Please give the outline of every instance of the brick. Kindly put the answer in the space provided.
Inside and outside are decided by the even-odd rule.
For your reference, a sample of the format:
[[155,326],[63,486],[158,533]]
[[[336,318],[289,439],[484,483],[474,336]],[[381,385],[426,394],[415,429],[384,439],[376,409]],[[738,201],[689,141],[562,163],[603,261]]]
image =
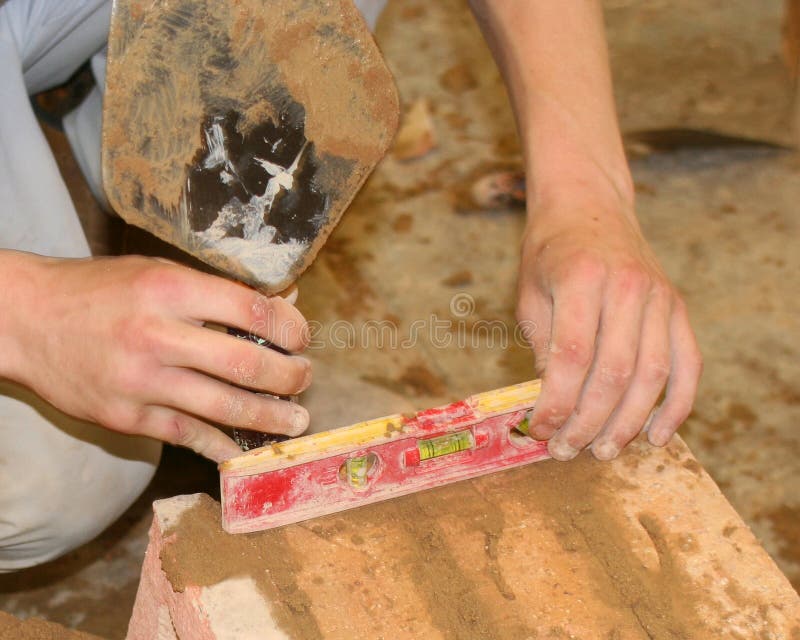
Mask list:
[[206,495],[182,496],[154,503],[155,517],[128,639],[173,639],[323,638],[327,640],[474,637],[489,638],[567,637],[637,639],[657,637],[795,639],[800,633],[800,598],[681,440],[675,439],[666,449],[656,449],[638,440],[612,463],[601,463],[584,454],[570,463],[545,462],[270,531],[232,536],[221,531],[218,505]]

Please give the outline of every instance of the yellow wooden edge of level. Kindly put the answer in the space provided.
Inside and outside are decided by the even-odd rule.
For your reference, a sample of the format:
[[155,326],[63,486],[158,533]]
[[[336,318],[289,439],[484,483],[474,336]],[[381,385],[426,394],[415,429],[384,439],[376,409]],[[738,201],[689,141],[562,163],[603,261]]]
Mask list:
[[[221,463],[219,467],[220,471],[245,471],[253,467],[271,466],[283,460],[312,459],[319,452],[333,453],[340,449],[355,447],[368,444],[380,444],[388,441],[402,433],[404,417],[400,413],[382,417],[331,430],[303,436],[250,451]],[[467,401],[479,415],[487,417],[509,411],[518,406],[532,403],[537,399],[541,389],[541,380],[534,380],[470,396]]]
[[541,390],[541,380],[534,380],[494,390],[473,395],[468,400],[479,413],[488,415],[505,412],[520,404],[533,402],[537,399]]

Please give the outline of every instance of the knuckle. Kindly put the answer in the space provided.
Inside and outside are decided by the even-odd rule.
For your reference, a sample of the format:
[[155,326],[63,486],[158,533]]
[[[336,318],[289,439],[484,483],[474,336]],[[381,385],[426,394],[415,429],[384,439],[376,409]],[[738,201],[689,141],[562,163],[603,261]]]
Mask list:
[[257,412],[252,409],[252,404],[246,400],[248,392],[241,392],[231,387],[230,392],[221,394],[221,395],[212,408],[212,418],[216,421],[232,426],[250,426],[257,420]]
[[540,424],[555,428],[559,427],[567,420],[571,413],[573,408],[569,403],[563,400],[558,400],[546,406],[540,407],[538,410],[539,420]]
[[126,318],[115,323],[111,330],[112,336],[115,342],[131,353],[159,353],[164,346],[163,339],[163,323],[155,317],[143,314],[138,314]]
[[605,386],[615,388],[625,388],[629,383],[633,374],[633,367],[627,363],[618,362],[600,366],[598,373],[601,381]]
[[663,384],[667,379],[671,370],[671,364],[669,358],[665,357],[659,357],[651,360],[645,365],[643,373],[644,381],[649,384]]
[[227,369],[230,373],[230,378],[235,384],[246,387],[256,387],[261,376],[264,370],[264,356],[258,352],[254,353],[249,349],[237,353],[227,365]]
[[128,406],[122,403],[109,403],[97,409],[93,417],[94,421],[98,423],[112,428],[117,431],[127,434],[143,433],[147,426],[146,415],[143,407],[136,407]]
[[172,301],[183,294],[183,280],[178,269],[164,264],[152,263],[140,269],[136,275],[132,277],[131,285],[134,295],[141,301],[149,302],[153,300],[162,301]]
[[638,294],[642,294],[651,288],[652,284],[652,279],[649,273],[639,265],[625,265],[616,270],[615,275],[615,279],[618,287],[625,293]]
[[266,296],[262,294],[254,292],[250,298],[246,303],[248,305],[245,311],[251,322],[254,328],[260,327],[266,328],[272,320],[275,312],[276,298]]
[[650,298],[657,301],[667,303],[674,297],[674,293],[670,284],[662,279],[658,278],[650,285]]
[[556,359],[581,368],[588,368],[591,363],[593,355],[593,350],[591,345],[584,341],[568,340],[562,343],[552,343],[550,347],[550,353]]
[[170,435],[170,442],[175,445],[191,448],[195,445],[196,437],[196,430],[190,422],[182,416],[177,414],[170,417],[167,422],[167,431]]

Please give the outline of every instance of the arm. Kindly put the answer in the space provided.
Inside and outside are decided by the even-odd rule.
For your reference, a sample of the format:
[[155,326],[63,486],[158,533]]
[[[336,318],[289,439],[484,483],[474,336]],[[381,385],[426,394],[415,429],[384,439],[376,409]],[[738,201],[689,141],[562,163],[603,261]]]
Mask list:
[[641,231],[634,212],[634,191],[616,119],[600,4],[595,0],[471,0],[473,10],[506,80],[523,145],[526,170],[528,219],[523,240],[519,281],[518,320],[528,329],[538,368],[543,371],[543,389],[532,418],[532,434],[549,441],[552,456],[566,461],[590,444],[596,457],[612,459],[643,427],[666,384],[666,397],[649,424],[650,442],[664,446],[691,410],[701,369],[701,359],[684,304],[665,275]]
[[188,447],[218,462],[240,453],[238,446],[211,423],[298,435],[308,426],[308,413],[298,405],[260,395],[239,387],[281,395],[300,393],[311,381],[310,362],[303,357],[286,355],[202,326],[207,321],[251,331],[294,353],[305,347],[305,320],[293,306],[279,297],[267,298],[241,285],[162,260],[134,257],[75,260],[45,258],[28,253],[0,250],[0,376],[27,386],[63,412],[123,433],[144,435]]

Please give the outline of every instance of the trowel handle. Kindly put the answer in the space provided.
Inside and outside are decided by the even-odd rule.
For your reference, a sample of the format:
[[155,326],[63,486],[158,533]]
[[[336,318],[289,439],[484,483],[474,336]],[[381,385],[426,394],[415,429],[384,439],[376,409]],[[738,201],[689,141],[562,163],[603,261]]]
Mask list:
[[[275,434],[247,429],[234,428],[233,433],[234,441],[245,451],[284,441],[291,437],[281,434]],[[287,351],[272,343],[251,333],[231,328],[226,329],[229,334],[240,338],[248,340],[266,348],[270,348],[283,354],[289,355]],[[297,396],[277,396],[269,394],[259,394],[269,396],[292,402],[297,402]]]

